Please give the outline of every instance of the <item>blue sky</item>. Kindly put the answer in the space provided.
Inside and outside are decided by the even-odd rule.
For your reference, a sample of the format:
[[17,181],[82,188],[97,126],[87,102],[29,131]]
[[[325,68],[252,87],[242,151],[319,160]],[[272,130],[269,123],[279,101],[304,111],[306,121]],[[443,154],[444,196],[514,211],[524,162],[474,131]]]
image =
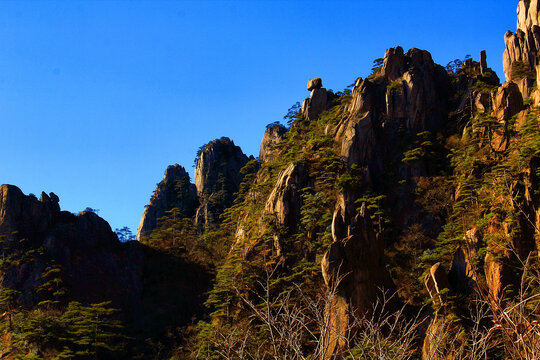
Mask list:
[[180,163],[193,175],[192,164],[198,147],[213,139],[228,136],[248,154],[257,156],[265,125],[281,119],[291,105],[309,95],[305,87],[308,79],[321,76],[326,89],[342,90],[359,76],[368,76],[373,60],[383,56],[386,48],[401,45],[406,51],[410,46],[430,50],[435,61],[443,65],[454,59],[470,54],[477,60],[482,49],[487,50],[489,64],[504,81],[502,69],[503,36],[507,30],[515,30],[517,1],[414,1],[391,0],[379,1],[65,1],[0,1],[0,126],[2,133],[0,144],[0,183],[16,184],[26,193],[56,192],[63,209],[76,212],[88,207],[97,208],[113,228],[128,226],[135,232],[144,207],[169,164]]

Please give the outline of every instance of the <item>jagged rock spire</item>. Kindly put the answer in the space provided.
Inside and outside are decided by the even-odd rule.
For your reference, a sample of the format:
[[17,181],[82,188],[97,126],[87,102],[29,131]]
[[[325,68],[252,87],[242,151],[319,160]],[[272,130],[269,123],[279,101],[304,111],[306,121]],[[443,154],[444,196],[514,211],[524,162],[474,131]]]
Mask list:
[[305,99],[303,103],[301,112],[304,118],[309,121],[314,120],[318,117],[321,112],[327,110],[328,106],[328,95],[326,89],[322,87],[322,79],[320,78],[309,79],[307,86],[307,90],[311,92],[310,97]]

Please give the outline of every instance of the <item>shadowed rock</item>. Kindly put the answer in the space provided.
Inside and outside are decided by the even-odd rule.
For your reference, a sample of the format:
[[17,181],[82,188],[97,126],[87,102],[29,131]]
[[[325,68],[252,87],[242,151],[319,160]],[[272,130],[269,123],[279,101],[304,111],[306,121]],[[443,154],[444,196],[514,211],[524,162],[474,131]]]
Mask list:
[[449,284],[446,272],[443,268],[440,262],[435,264],[431,267],[430,272],[425,276],[424,283],[427,289],[430,296],[434,301],[440,305],[444,305],[445,302],[443,297],[441,294],[442,291],[449,288]]
[[[360,318],[371,313],[377,300],[382,298],[384,293],[387,297],[394,294],[395,287],[383,262],[384,245],[381,239],[377,237],[373,229],[371,219],[364,203],[359,212],[354,205],[354,194],[344,190],[340,195],[334,214],[332,226],[332,234],[334,241],[326,252],[321,262],[322,272],[324,280],[329,289],[335,292],[333,302],[327,309],[331,330],[325,340],[328,351],[325,359],[330,358],[341,350],[345,344],[343,338],[352,326],[354,317]],[[393,303],[387,304],[390,309]]]
[[157,186],[151,199],[149,204],[145,207],[137,232],[137,240],[141,241],[145,237],[149,235],[158,225],[158,219],[166,215],[166,212],[174,208],[178,208],[185,217],[193,217],[198,206],[198,200],[195,186],[191,184],[189,175],[182,166],[176,164],[168,167],[166,171],[163,179]]
[[142,253],[136,249],[128,246],[123,247],[107,222],[94,213],[86,211],[76,215],[66,211],[60,211],[58,196],[52,193],[41,195],[41,200],[23,194],[17,187],[3,184],[0,188],[0,236],[4,238],[3,251],[16,257],[33,249],[43,248],[46,254],[26,260],[16,261],[7,266],[0,279],[1,286],[16,289],[22,293],[18,300],[21,304],[28,307],[35,306],[40,299],[36,291],[43,281],[40,277],[45,269],[48,259],[54,260],[68,275],[66,285],[69,289],[71,298],[81,301],[92,302],[111,300],[115,306],[125,309],[132,309],[138,304],[142,290],[142,283],[139,276],[142,264]]

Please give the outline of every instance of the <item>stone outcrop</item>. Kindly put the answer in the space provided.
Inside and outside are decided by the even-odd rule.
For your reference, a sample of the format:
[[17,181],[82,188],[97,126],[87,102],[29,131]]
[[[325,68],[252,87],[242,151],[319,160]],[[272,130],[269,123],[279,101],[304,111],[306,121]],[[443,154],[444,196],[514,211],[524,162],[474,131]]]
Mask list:
[[[302,202],[301,191],[307,184],[307,174],[305,168],[302,164],[290,164],[285,170],[280,173],[277,181],[266,203],[263,216],[271,216],[270,221],[290,234],[296,231],[299,224]],[[282,256],[284,245],[280,236],[279,232],[274,232],[274,246],[278,257]]]
[[192,217],[199,205],[195,186],[191,183],[189,175],[182,166],[176,164],[168,167],[165,173],[163,180],[158,184],[148,205],[146,205],[137,231],[137,240],[141,241],[144,237],[149,236],[150,232],[158,226],[158,219],[166,215],[166,212],[174,208],[178,208],[185,217]]
[[264,163],[265,162],[272,158],[273,151],[273,147],[280,141],[287,132],[287,128],[280,124],[272,124],[266,128],[260,147],[259,160]]
[[440,262],[433,265],[428,273],[425,277],[424,282],[430,296],[436,304],[441,305],[445,304],[444,296],[441,294],[443,290],[449,288],[449,284],[446,271],[443,268]]
[[442,128],[447,118],[448,106],[448,96],[450,92],[450,80],[445,69],[434,63],[428,51],[412,48],[406,54],[401,47],[387,49],[382,67],[369,79],[358,79],[352,91],[352,99],[348,108],[349,116],[338,124],[335,134],[336,141],[341,142],[341,155],[349,166],[356,165],[362,169],[365,184],[371,184],[381,171],[381,161],[391,144],[398,139],[398,129],[403,128],[412,134],[424,131],[435,132]]
[[219,217],[227,207],[231,206],[234,199],[234,195],[238,190],[239,186],[242,181],[243,177],[240,170],[250,160],[234,142],[228,138],[224,137],[210,142],[200,152],[195,170],[195,184],[200,203],[195,215],[195,220],[198,226],[203,228],[210,225],[219,223]]
[[485,50],[483,50],[481,51],[480,60],[480,66],[481,74],[484,75],[488,69],[487,62],[487,54]]
[[429,324],[426,330],[425,336],[422,348],[422,360],[449,360],[450,358],[443,355],[444,351],[441,351],[441,348],[444,348],[446,339],[444,332],[449,330],[445,326],[444,320],[436,317],[434,317]]
[[376,86],[370,81],[359,79],[352,91],[352,101],[349,107],[350,119],[341,122],[338,126],[336,134],[336,138],[341,144],[341,155],[346,161],[348,165],[356,164],[362,166],[366,174],[366,181],[370,181],[370,169],[373,169],[376,151],[377,140],[376,131],[378,127],[378,113],[376,105]]
[[163,179],[158,185],[149,203],[145,208],[137,232],[137,239],[140,240],[149,235],[158,225],[158,219],[166,215],[167,211],[178,208],[184,218],[193,218],[201,230],[210,225],[218,225],[219,217],[227,207],[232,205],[236,193],[243,178],[240,170],[250,160],[234,142],[225,137],[210,142],[200,149],[198,154],[194,180],[195,184],[191,183],[189,175],[183,167],[177,164],[169,166],[166,171]]
[[44,234],[51,225],[60,212],[59,201],[58,197],[53,193],[48,194],[43,193],[41,197],[42,201],[38,201],[35,197],[24,195],[20,189],[12,185],[2,185],[0,188],[0,234],[6,236],[8,241],[19,239],[27,239],[36,237]]
[[515,33],[508,31],[505,35],[505,41],[506,47],[503,56],[503,65],[507,81],[512,81],[517,84],[524,98],[531,96],[534,82],[540,79],[537,74],[540,73],[538,58],[540,47],[540,34],[538,4],[538,0],[520,0],[518,6],[517,12],[518,18],[517,25],[517,29]]
[[[360,318],[371,313],[378,298],[387,290],[392,295],[395,291],[395,287],[385,267],[383,259],[384,245],[374,232],[371,219],[364,203],[358,212],[354,203],[355,195],[345,189],[340,195],[333,217],[332,230],[333,241],[323,258],[321,264],[324,281],[331,291],[335,292],[334,300],[327,310],[332,328],[326,340],[328,348],[328,358],[339,352],[344,345],[342,338],[350,328],[352,321],[351,316],[356,316]],[[386,304],[389,308],[393,304]]]
[[322,88],[322,79],[320,78],[313,78],[315,79],[311,79],[308,81],[307,90],[310,91],[311,91],[315,89],[319,89]]
[[415,131],[432,131],[441,127],[447,107],[445,98],[448,92],[448,77],[444,68],[434,63],[429,52],[413,48],[403,55],[403,48],[397,47],[386,52],[382,71],[382,75],[389,84],[387,88],[386,97],[387,121],[399,121],[404,123],[407,129]]
[[508,124],[513,116],[518,114],[523,108],[523,97],[516,83],[512,82],[506,82],[494,92],[492,98],[492,116],[499,122],[500,126],[494,130],[491,139],[491,147],[497,151],[505,151],[509,143],[509,139]]
[[512,117],[520,112],[523,108],[523,98],[517,85],[512,82],[505,82],[496,92],[493,97],[493,116],[502,123],[508,122]]
[[315,120],[319,115],[323,111],[327,110],[328,106],[328,95],[326,89],[322,87],[322,81],[319,77],[314,79],[309,80],[307,88],[311,92],[310,97],[305,99],[303,102],[301,112],[305,120],[310,121]]

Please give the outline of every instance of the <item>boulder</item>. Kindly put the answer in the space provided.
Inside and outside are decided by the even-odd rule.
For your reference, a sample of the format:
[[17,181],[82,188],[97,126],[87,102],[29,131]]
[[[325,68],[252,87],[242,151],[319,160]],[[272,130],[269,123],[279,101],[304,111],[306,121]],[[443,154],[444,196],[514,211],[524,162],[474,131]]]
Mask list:
[[322,88],[322,79],[320,78],[313,78],[308,81],[307,88],[308,91],[311,91],[315,89],[319,89]]

